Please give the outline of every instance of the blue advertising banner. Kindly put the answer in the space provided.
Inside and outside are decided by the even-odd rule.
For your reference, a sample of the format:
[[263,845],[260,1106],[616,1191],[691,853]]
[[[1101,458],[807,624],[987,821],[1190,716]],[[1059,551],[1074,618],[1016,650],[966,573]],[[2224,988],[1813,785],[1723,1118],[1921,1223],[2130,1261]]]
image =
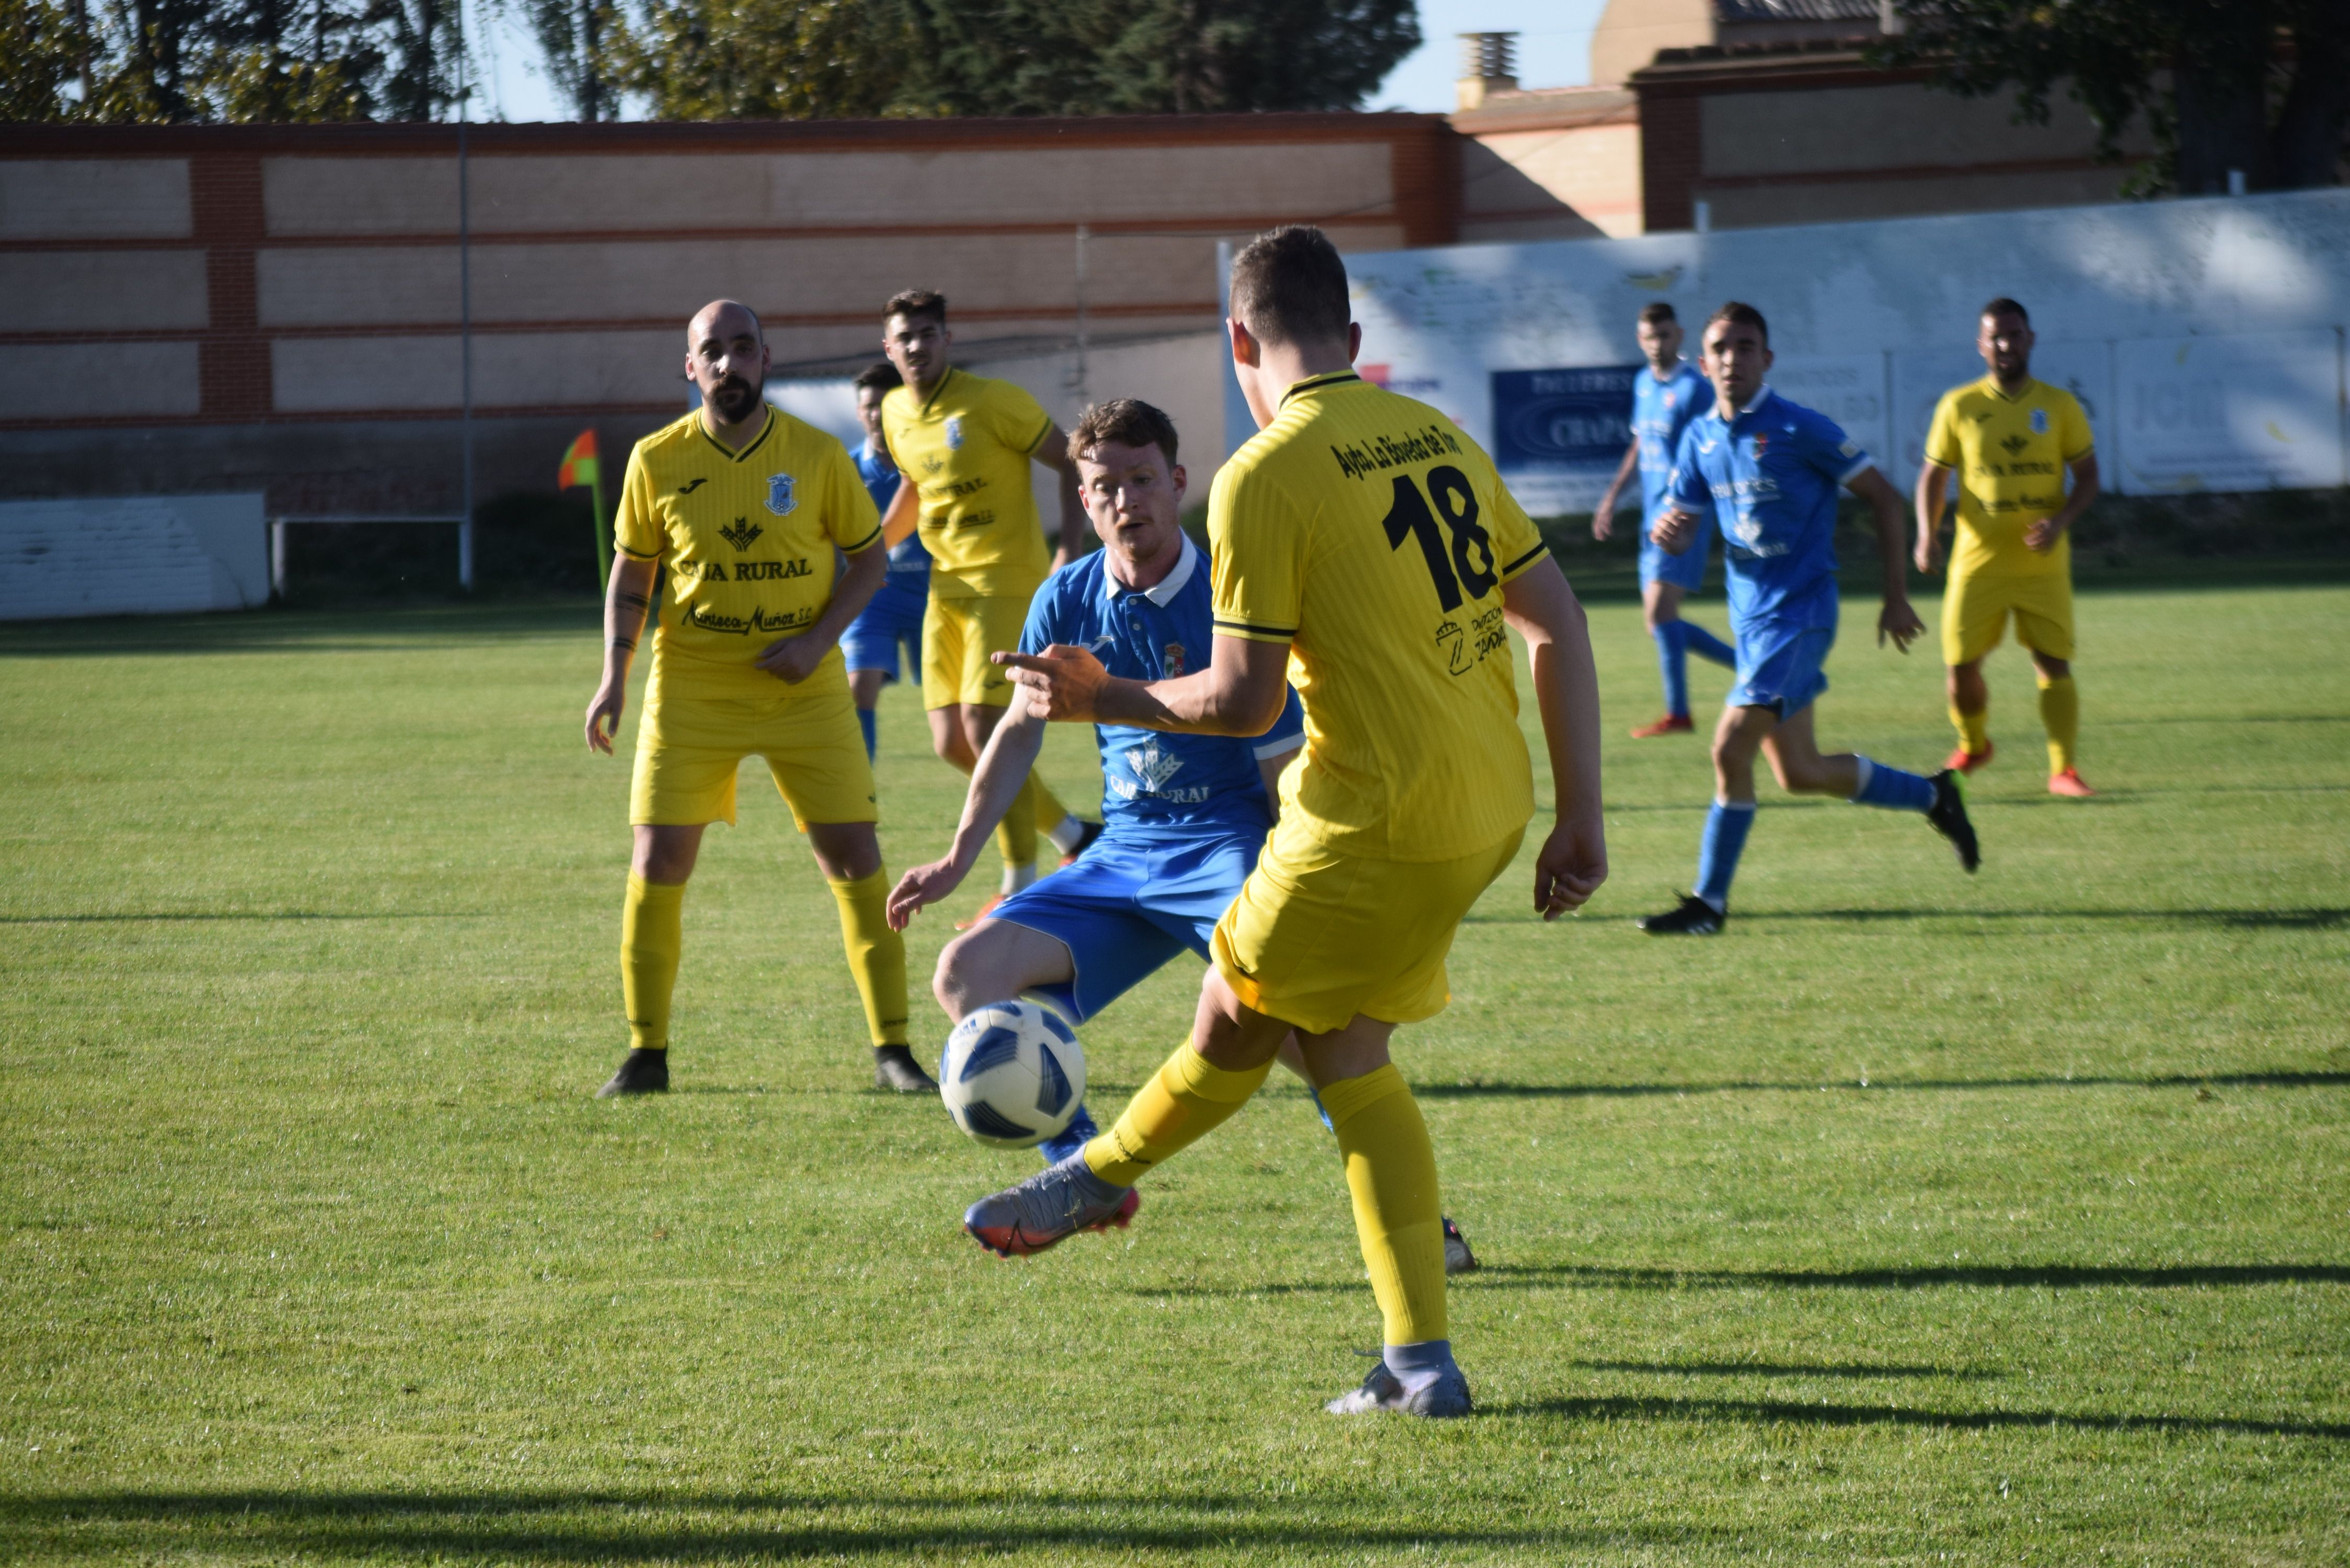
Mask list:
[[1498,471],[1522,505],[1537,516],[1591,511],[1632,441],[1629,421],[1633,380],[1640,366],[1631,365],[1534,370],[1497,370],[1491,373],[1493,455]]

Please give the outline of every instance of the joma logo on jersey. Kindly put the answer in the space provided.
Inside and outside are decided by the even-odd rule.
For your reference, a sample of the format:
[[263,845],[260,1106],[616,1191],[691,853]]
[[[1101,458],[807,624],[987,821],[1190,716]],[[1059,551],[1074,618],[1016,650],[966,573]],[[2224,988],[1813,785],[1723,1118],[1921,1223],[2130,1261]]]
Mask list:
[[742,517],[736,517],[732,524],[722,528],[719,533],[738,551],[745,550],[763,535],[764,528]]
[[788,515],[795,509],[795,477],[787,473],[768,475],[768,492],[765,504],[770,512],[779,516]]
[[706,476],[694,478],[678,489],[677,493],[681,496],[690,494],[708,482]]

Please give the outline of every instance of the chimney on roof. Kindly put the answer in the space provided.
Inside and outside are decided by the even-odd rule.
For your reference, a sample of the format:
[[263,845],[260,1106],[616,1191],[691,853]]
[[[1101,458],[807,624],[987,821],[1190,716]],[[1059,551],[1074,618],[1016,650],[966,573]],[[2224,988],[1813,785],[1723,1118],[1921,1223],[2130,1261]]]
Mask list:
[[1514,73],[1515,31],[1457,34],[1462,47],[1461,73],[1456,82],[1456,104],[1461,111],[1478,109],[1492,94],[1518,91],[1519,84]]

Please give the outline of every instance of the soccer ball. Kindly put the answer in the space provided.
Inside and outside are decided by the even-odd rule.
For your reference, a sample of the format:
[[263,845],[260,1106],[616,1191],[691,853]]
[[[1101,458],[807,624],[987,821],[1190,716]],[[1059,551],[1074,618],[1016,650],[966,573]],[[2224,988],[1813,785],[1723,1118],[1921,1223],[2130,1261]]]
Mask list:
[[941,1052],[938,1077],[944,1105],[961,1129],[980,1143],[1006,1147],[1029,1147],[1065,1130],[1082,1102],[1086,1082],[1085,1057],[1075,1033],[1055,1011],[1037,1002],[1020,1000],[988,1003],[967,1015],[950,1035]]

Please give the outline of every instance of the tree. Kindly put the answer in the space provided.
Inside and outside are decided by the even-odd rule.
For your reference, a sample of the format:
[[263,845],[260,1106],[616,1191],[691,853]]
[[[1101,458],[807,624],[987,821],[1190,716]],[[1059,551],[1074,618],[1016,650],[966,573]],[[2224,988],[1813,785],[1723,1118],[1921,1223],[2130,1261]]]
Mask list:
[[1901,10],[1908,29],[1871,51],[1883,65],[1929,65],[1939,86],[1966,96],[1985,97],[2013,88],[2020,119],[2046,123],[2050,96],[2060,85],[2088,111],[2098,129],[2100,155],[2118,157],[2118,139],[2135,115],[2145,114],[2159,149],[2154,163],[2133,185],[2139,193],[2225,192],[2230,171],[2241,171],[2250,189],[2297,188],[2336,183],[2350,116],[2350,6],[2342,0],[1907,0]]
[[616,118],[619,99],[610,78],[615,64],[608,39],[617,15],[610,0],[522,0],[522,12],[539,44],[550,76],[572,103],[577,120],[594,122]]
[[0,121],[54,120],[69,117],[75,103],[65,89],[80,77],[81,50],[71,13],[47,0],[0,0]]
[[655,119],[1076,115],[1347,109],[1356,107],[1420,39],[1411,0],[643,0],[615,48],[627,87],[647,98]]

